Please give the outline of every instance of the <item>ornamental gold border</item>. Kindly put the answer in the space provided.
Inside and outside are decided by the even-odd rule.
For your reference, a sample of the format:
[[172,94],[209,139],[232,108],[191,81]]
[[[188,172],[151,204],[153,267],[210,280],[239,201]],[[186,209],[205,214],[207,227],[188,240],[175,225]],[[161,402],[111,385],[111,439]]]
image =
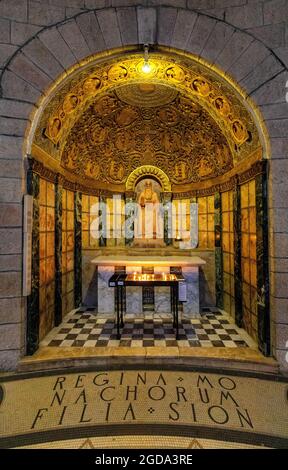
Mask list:
[[151,177],[157,179],[161,185],[164,192],[171,192],[171,184],[169,179],[165,172],[159,168],[155,166],[149,165],[144,165],[135,169],[128,177],[126,181],[126,191],[134,191],[136,185],[139,180],[145,177]]
[[166,174],[162,170],[148,165],[140,167],[135,170],[130,174],[131,178],[128,187],[122,191],[113,190],[105,188],[101,188],[89,187],[78,181],[72,181],[61,174],[55,172],[31,156],[28,161],[29,163],[29,170],[37,174],[44,179],[53,183],[57,183],[64,188],[74,191],[78,191],[83,194],[96,196],[111,197],[116,194],[122,195],[126,198],[132,197],[133,198],[135,194],[134,190],[137,183],[142,177],[149,176],[157,178],[160,184],[162,184],[161,178],[163,177],[160,173],[164,173],[164,179],[162,187],[164,195],[171,195],[175,199],[187,199],[197,197],[202,197],[212,195],[218,192],[224,192],[230,190],[235,189],[237,185],[241,185],[253,179],[258,175],[263,174],[267,171],[267,160],[260,160],[256,161],[248,168],[240,174],[234,174],[224,181],[205,187],[193,187],[189,190],[181,191],[175,191],[171,190],[170,182]]
[[95,67],[92,73],[84,78],[61,97],[60,104],[48,117],[44,133],[55,145],[64,140],[73,125],[86,109],[92,100],[104,93],[108,93],[120,86],[129,84],[152,83],[162,85],[177,89],[190,99],[199,103],[217,123],[225,135],[229,138],[231,150],[235,153],[231,141],[240,147],[250,137],[245,124],[229,98],[207,78],[198,71],[194,70],[187,63],[178,59],[167,57],[155,52],[150,55],[151,70],[149,77],[142,73],[143,59],[140,54],[132,54],[129,58],[122,57],[117,63],[112,59],[107,63]]
[[[73,65],[69,70],[62,73],[45,92],[38,101],[37,106],[30,116],[31,125],[24,144],[24,154],[29,155],[31,152],[32,145],[36,143],[35,138],[36,130],[43,115],[45,109],[60,88],[62,89],[68,81],[74,78],[80,73],[95,64],[96,66],[112,58],[120,61],[124,54],[132,54],[139,53],[139,46],[125,46],[127,47],[116,48],[98,53],[90,56]],[[205,66],[209,71],[214,73],[219,78],[223,80],[225,84],[230,86],[232,90],[242,105],[250,115],[257,129],[263,151],[263,158],[268,159],[271,155],[271,149],[269,135],[261,113],[258,107],[254,101],[228,73],[222,71],[221,69],[202,58],[175,48],[153,45],[153,50],[170,57],[170,59],[179,60],[184,59],[192,61],[196,64]]]

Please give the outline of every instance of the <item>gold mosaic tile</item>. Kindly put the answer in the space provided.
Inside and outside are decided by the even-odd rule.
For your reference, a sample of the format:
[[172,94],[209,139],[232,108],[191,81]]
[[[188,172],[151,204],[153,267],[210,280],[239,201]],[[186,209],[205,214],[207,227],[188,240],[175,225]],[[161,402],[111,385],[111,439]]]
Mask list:
[[254,207],[250,207],[249,212],[249,223],[250,233],[252,233],[256,234],[256,208]]
[[242,209],[241,212],[241,228],[243,234],[243,232],[245,233],[249,231],[249,213],[248,209]]
[[222,228],[223,232],[229,232],[229,214],[230,216],[229,212],[223,212],[222,217]]
[[39,269],[39,280],[40,286],[43,286],[46,282],[46,260],[44,259],[45,260],[40,260]]
[[248,183],[247,183],[241,186],[241,207],[242,209],[247,207],[249,204],[249,194]]
[[54,279],[55,273],[55,262],[54,255],[53,257],[47,258],[46,261],[46,281],[47,283],[52,281]]
[[39,211],[39,228],[40,232],[45,232],[46,230],[46,207],[42,206],[40,206]]
[[207,244],[208,248],[212,249],[213,247],[214,249],[215,241],[214,231],[210,231],[212,232],[208,232],[207,237],[208,241],[207,239]]
[[67,251],[71,250],[74,246],[74,232],[67,232],[66,239],[66,243]]
[[46,181],[42,178],[40,178],[39,185],[39,201],[40,205],[46,205],[46,199],[47,195],[46,190]]
[[67,271],[72,271],[74,267],[74,252],[70,252],[72,251],[68,252],[67,253],[67,259],[66,257],[67,263]]
[[47,206],[54,207],[55,205],[55,186],[53,183],[49,182],[47,182]]
[[55,296],[55,282],[53,281],[47,286],[46,291],[46,296],[47,304],[48,306],[52,306],[54,304]]
[[89,196],[84,194],[82,194],[82,213],[88,213],[89,211]]
[[208,196],[207,199],[208,208],[206,209],[208,209],[208,213],[214,213],[214,195],[210,195],[212,196]]
[[40,259],[45,258],[46,256],[46,233],[40,233],[39,238],[39,253]]
[[251,180],[249,183],[249,206],[255,206],[256,204],[256,193],[255,180]]
[[47,239],[46,237],[47,247],[46,257],[50,257],[54,256],[55,252],[55,235],[52,231],[52,233],[47,233]]
[[241,252],[243,257],[248,258],[249,256],[249,235],[247,233],[243,233],[242,235],[241,242]]
[[47,231],[54,231],[55,229],[55,211],[54,207],[47,207],[47,215],[46,213],[47,221]]
[[89,246],[89,232],[87,231],[82,231],[82,244],[83,248],[88,248]]

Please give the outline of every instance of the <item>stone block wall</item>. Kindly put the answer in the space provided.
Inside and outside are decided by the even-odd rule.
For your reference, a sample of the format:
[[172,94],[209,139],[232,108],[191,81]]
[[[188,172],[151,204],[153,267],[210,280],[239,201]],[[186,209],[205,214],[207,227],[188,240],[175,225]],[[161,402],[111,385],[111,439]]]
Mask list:
[[[202,30],[202,36],[205,41],[204,29],[207,24],[206,34],[209,35],[209,23],[215,25],[216,21],[198,20],[197,11],[251,33],[251,38],[257,38],[270,49],[274,51],[283,62],[288,66],[288,5],[287,0],[143,0],[2,0],[0,4],[0,46],[1,68],[18,49],[42,29],[62,22],[85,12],[97,10],[96,21],[94,15],[90,15],[88,24],[79,17],[76,21],[80,28],[86,42],[97,42],[97,36],[104,38],[106,47],[119,46],[120,35],[123,43],[131,44],[138,42],[136,23],[141,26],[139,30],[139,43],[143,43],[143,37],[153,44],[159,32],[167,39],[167,35],[174,36],[175,48],[177,43],[181,49],[185,41],[188,41],[193,24],[197,18],[198,27]],[[165,20],[161,31],[156,31],[155,21],[157,10]],[[67,26],[61,27],[65,39],[65,31],[73,42],[72,30],[76,27],[74,22],[74,27]],[[217,23],[219,29],[218,42],[224,41],[225,36],[224,29],[221,23]],[[141,20],[137,19],[136,7],[142,7],[143,11]],[[160,6],[169,7],[164,9]],[[177,12],[176,8],[182,9]]]
[[[59,75],[88,55],[129,44],[156,43],[181,49],[198,55],[217,66],[239,83],[258,106],[269,132],[271,147],[271,159],[269,185],[271,306],[273,337],[273,352],[284,368],[288,367],[286,360],[287,347],[288,267],[287,263],[288,221],[285,215],[288,208],[288,193],[286,179],[288,175],[288,141],[287,137],[288,109],[286,98],[288,75],[288,2],[283,0],[128,0],[0,0],[0,71],[1,75],[0,104],[0,211],[1,240],[0,245],[0,367],[6,369],[15,368],[20,356],[24,354],[25,334],[25,312],[21,289],[22,277],[22,198],[25,190],[23,158],[26,154],[27,137],[32,114],[37,109],[40,98]],[[6,337],[9,331],[13,331],[8,342]]]

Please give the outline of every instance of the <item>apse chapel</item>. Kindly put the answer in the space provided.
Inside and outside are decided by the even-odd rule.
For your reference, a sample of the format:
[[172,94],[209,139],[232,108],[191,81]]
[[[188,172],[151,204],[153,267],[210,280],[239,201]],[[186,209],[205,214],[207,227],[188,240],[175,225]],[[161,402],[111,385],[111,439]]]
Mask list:
[[[65,18],[42,11],[43,24],[39,18],[40,7],[31,8],[28,23],[39,22],[39,28],[19,44],[13,46],[1,74],[1,113],[5,119],[2,143],[6,173],[0,191],[4,208],[1,253],[5,267],[1,267],[0,306],[6,316],[0,328],[4,340],[0,355],[2,368],[15,370],[23,360],[67,354],[102,355],[107,358],[153,354],[157,357],[214,357],[221,361],[226,355],[237,360],[274,358],[278,367],[286,368],[287,296],[286,259],[287,235],[286,218],[285,101],[286,65],[282,53],[252,31],[250,5],[241,21],[226,7],[205,10],[189,2],[138,2],[120,2],[98,6],[93,4],[65,10]],[[8,305],[13,315],[6,319]],[[17,119],[26,124],[20,130]]]

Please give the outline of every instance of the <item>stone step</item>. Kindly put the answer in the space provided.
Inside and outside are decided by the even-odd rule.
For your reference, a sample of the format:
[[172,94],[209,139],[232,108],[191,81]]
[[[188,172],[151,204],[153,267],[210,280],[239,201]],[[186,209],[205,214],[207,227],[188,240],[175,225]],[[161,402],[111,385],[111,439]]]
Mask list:
[[142,368],[177,370],[178,366],[182,370],[190,370],[201,369],[217,373],[217,371],[230,371],[256,374],[279,374],[279,366],[276,360],[262,356],[260,352],[251,348],[212,348],[156,347],[136,348],[122,347],[100,347],[96,348],[66,347],[42,347],[32,356],[26,356],[19,362],[18,373],[52,370],[70,370],[74,368],[91,368],[104,367],[108,369],[115,368],[131,369],[136,368]]

